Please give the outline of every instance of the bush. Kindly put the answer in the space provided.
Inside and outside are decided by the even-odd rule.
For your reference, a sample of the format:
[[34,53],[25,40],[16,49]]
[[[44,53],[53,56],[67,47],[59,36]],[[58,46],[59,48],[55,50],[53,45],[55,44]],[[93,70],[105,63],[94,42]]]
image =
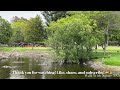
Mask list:
[[69,61],[73,61],[83,63],[84,60],[89,60],[91,58],[92,46],[94,46],[95,45],[97,40],[94,33],[92,33],[94,28],[96,27],[96,25],[94,21],[88,17],[81,15],[73,15],[73,16],[65,18],[58,20],[55,24],[55,22],[50,24],[49,28],[48,28],[50,33],[51,30],[51,35],[49,36],[48,41],[49,45],[55,50],[57,55],[62,57],[64,59],[65,63]]

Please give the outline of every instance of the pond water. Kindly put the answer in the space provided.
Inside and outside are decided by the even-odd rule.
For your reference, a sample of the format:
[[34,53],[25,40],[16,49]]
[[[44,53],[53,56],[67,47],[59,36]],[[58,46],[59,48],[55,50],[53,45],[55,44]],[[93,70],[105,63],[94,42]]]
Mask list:
[[[18,59],[13,58],[9,59],[4,59],[0,60],[0,79],[96,79],[105,78],[105,79],[109,78],[109,76],[105,77],[100,76],[103,75],[100,73],[102,72],[96,71],[92,68],[86,65],[82,65],[82,66],[78,64],[71,64],[61,65],[53,63],[48,60],[40,59],[41,58],[37,59],[21,58]],[[90,74],[92,72],[99,72],[99,74],[97,75]],[[89,74],[85,74],[86,73],[87,73]],[[112,78],[111,76],[110,78]]]

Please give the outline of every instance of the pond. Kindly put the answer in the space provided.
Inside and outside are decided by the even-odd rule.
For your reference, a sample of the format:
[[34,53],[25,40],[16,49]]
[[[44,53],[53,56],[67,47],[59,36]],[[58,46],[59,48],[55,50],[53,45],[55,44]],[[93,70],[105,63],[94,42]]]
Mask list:
[[[25,57],[23,58],[17,58],[19,59],[14,58],[8,59],[4,59],[0,60],[0,79],[97,79],[106,78],[104,79],[110,78],[114,78],[112,77],[108,77],[110,76],[104,77],[106,76],[102,77],[102,72],[94,70],[94,69],[87,65],[71,64],[65,64],[61,65],[56,63],[53,63],[48,60],[46,60],[38,58],[39,59],[35,58],[30,58],[32,59]],[[99,72],[99,74],[89,74],[93,72]]]

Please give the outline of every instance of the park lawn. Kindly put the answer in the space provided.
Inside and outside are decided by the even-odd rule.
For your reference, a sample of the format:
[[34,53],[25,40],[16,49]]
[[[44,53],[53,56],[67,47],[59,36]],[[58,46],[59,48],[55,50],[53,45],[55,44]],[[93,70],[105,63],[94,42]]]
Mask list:
[[105,58],[104,63],[107,65],[116,66],[120,66],[120,53],[112,53],[112,54],[111,58]]
[[[120,53],[120,47],[116,46],[109,46],[106,48],[107,52],[115,52],[119,51]],[[103,51],[102,47],[98,47],[98,52],[103,52]],[[94,49],[94,48],[93,47],[93,49]]]
[[15,52],[13,51],[22,52],[27,52],[40,51],[48,51],[52,49],[48,47],[33,47],[33,49],[32,51],[32,47],[0,47],[0,52]]
[[94,52],[93,54],[96,59],[97,57],[97,60],[102,60],[103,63],[107,65],[116,66],[120,66],[120,47],[114,46],[111,46],[107,47],[107,49],[106,54],[104,59],[101,58],[103,58],[103,54],[102,47],[99,47],[98,49],[98,53],[96,53]]

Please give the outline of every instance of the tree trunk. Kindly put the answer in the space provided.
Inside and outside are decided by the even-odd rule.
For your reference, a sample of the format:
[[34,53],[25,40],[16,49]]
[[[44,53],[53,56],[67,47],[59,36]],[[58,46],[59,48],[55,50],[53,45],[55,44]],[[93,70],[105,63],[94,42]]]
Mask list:
[[81,57],[79,60],[80,65],[83,65],[83,59]]
[[108,24],[104,33],[105,35],[105,41],[103,45],[103,57],[105,57],[106,51],[107,45],[108,47],[109,35],[109,31],[108,33],[109,25],[109,21],[108,19]]
[[33,51],[34,46],[32,43],[32,49]]
[[103,57],[105,57],[106,51],[106,46],[107,48],[106,44],[107,43],[103,44],[102,49],[103,47]]
[[109,31],[108,33],[109,25],[109,20],[108,23],[106,30],[106,48],[108,46],[109,36]]
[[97,52],[98,44],[96,44],[95,49],[96,54]]
[[64,62],[64,64],[67,64],[67,59],[65,59]]

